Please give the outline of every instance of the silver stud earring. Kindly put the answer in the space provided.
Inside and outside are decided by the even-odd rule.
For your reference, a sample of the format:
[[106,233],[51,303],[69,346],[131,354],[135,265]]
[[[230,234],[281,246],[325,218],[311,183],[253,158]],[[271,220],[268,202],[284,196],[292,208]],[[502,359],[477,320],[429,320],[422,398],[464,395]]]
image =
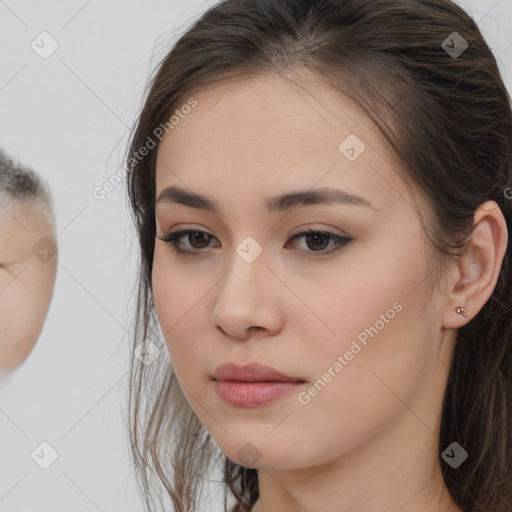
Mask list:
[[466,311],[464,307],[460,306],[455,308],[456,313],[463,316],[465,319],[467,316]]

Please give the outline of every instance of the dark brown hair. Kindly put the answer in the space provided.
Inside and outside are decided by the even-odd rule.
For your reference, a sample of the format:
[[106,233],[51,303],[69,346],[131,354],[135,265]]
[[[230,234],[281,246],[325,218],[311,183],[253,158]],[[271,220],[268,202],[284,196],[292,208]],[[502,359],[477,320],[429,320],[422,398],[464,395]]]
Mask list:
[[[208,10],[180,37],[160,63],[149,84],[146,99],[133,132],[128,153],[128,192],[140,244],[140,269],[134,344],[159,337],[151,289],[151,279],[155,234],[155,178],[156,148],[140,160],[132,157],[189,97],[220,81],[275,73],[287,78],[302,69],[311,72],[356,102],[372,118],[400,164],[397,172],[426,199],[431,208],[421,219],[439,263],[459,256],[472,230],[475,210],[485,201],[494,200],[503,212],[509,233],[512,220],[510,193],[512,160],[512,120],[510,100],[494,57],[475,22],[462,8],[449,0],[223,0]],[[445,482],[454,501],[467,512],[509,512],[512,501],[512,303],[511,248],[509,243],[494,292],[480,312],[459,330],[443,404],[439,445],[439,453],[455,440],[470,454],[468,460],[455,470],[441,461]],[[162,358],[147,368],[132,356],[130,399],[130,420],[132,452],[148,510],[163,496],[171,499],[176,511],[187,512],[196,507],[201,484],[213,468],[221,469],[225,486],[225,510],[228,497],[235,500],[233,512],[249,511],[259,496],[256,470],[240,466],[221,454],[185,399],[171,366],[161,364]],[[459,36],[469,45],[459,56],[449,52]],[[163,484],[163,494],[154,492],[153,484]]]

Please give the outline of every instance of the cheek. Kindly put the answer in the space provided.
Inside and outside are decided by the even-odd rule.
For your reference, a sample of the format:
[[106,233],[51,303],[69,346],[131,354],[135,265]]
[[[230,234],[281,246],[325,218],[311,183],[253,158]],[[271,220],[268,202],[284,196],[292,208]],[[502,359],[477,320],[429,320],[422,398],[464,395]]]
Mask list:
[[185,307],[188,302],[188,288],[186,285],[186,278],[184,273],[179,272],[179,269],[170,263],[163,253],[164,251],[155,248],[152,273],[152,287],[155,310],[164,335],[173,329],[178,322],[180,316],[183,316]]
[[326,421],[323,432],[331,428],[334,437],[341,424],[352,442],[365,440],[400,408],[403,401],[407,403],[421,383],[434,333],[430,322],[435,312],[425,303],[426,287],[424,283],[411,293],[418,283],[411,283],[411,278],[392,263],[380,267],[387,272],[373,272],[367,269],[356,279],[345,276],[343,292],[339,292],[339,283],[332,283],[329,292],[316,303],[326,314],[322,317],[335,334],[315,338],[313,330],[308,338],[315,341],[315,351],[306,349],[305,354],[312,366],[311,385],[301,399],[305,412],[309,410],[320,426]]
[[423,254],[418,248],[422,239],[414,233],[410,240],[406,237],[391,244],[387,239],[376,241],[372,249],[353,253],[335,278],[330,281],[328,290],[323,300],[319,293],[318,299],[324,303],[319,310],[327,312],[325,318],[334,334],[327,338],[332,341],[325,346],[329,354],[347,354],[347,359],[360,362],[368,367],[373,364],[381,366],[388,363],[392,367],[404,367],[411,363],[420,361],[425,354],[423,341],[429,326],[429,312],[424,308],[429,302],[429,287],[425,278],[428,274],[428,264]]
[[[382,277],[373,276],[370,286],[361,280],[351,283],[349,279],[344,280],[345,288],[342,294],[333,282],[331,292],[317,297],[318,301],[313,302],[324,314],[322,318],[336,334],[319,335],[318,325],[295,322],[298,338],[308,341],[295,348],[302,354],[299,360],[308,361],[307,387],[293,399],[293,422],[288,429],[281,429],[273,433],[275,446],[299,444],[310,464],[320,464],[332,458],[333,453],[343,453],[368,442],[405,410],[404,403],[412,405],[419,386],[426,381],[424,365],[428,355],[428,348],[425,342],[427,324],[423,316],[417,314],[423,302],[420,296],[408,295],[410,288],[406,281],[389,286]],[[269,454],[275,447],[263,445]],[[316,296],[309,294],[310,300],[314,300]]]
[[[204,333],[204,303],[208,299],[204,296],[210,288],[204,285],[204,277],[190,275],[190,272],[180,269],[180,265],[172,264],[165,250],[156,247],[153,261],[152,282],[153,296],[156,314],[161,327],[174,368],[180,381],[180,369],[197,365],[197,359],[204,355],[204,348],[205,344],[201,342],[200,331]],[[198,314],[203,311],[201,318]],[[198,349],[202,346],[202,351]]]
[[407,333],[411,334],[421,318],[416,316],[424,299],[421,288],[411,293],[422,280],[414,277],[424,275],[420,269],[415,269],[405,262],[414,258],[409,254],[403,254],[401,261],[394,256],[385,255],[385,247],[383,243],[378,249],[354,251],[337,266],[327,269],[316,269],[314,274],[296,270],[285,278],[293,284],[293,290],[301,300],[291,298],[287,310],[294,319],[293,328],[305,331],[305,336],[298,337],[309,341],[301,348],[307,351],[314,347],[318,358],[322,353],[332,360],[333,355],[343,354],[353,348],[353,353],[358,351],[356,343],[361,347],[356,359],[387,357],[396,354],[395,348],[411,347],[406,341]]

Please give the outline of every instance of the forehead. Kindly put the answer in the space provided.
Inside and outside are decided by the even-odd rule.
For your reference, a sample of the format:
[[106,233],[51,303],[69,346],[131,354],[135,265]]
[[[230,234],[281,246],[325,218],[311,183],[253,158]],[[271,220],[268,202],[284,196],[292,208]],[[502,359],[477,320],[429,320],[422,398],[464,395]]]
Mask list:
[[[203,190],[215,189],[219,192],[237,191],[241,193],[267,191],[266,196],[281,190],[333,185],[379,197],[377,206],[384,207],[396,198],[397,190],[406,193],[395,172],[389,152],[376,125],[354,102],[330,87],[318,77],[306,75],[300,81],[276,75],[267,75],[253,78],[223,81],[193,96],[197,103],[162,140],[158,149],[156,175],[157,194],[172,183]],[[359,154],[355,160],[349,160],[345,151],[353,146]],[[224,184],[223,190],[219,190],[219,184]]]

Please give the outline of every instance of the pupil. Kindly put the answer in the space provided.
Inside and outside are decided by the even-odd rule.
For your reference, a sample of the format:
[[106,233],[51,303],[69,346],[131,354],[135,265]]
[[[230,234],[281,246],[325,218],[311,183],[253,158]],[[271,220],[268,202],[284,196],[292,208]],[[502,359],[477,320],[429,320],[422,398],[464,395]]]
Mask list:
[[[318,243],[318,238],[322,239],[323,238],[325,243],[325,240],[327,238],[325,234],[317,233],[309,235],[308,236],[309,239],[313,238],[316,240],[312,243]],[[321,248],[325,248],[325,244],[326,243],[322,244],[324,247],[319,247]]]
[[[205,233],[196,232],[189,234],[195,239],[197,236],[199,239],[199,244],[202,241],[200,239],[203,238],[203,242],[207,241],[207,237],[210,236]],[[194,245],[193,243],[192,245]]]

